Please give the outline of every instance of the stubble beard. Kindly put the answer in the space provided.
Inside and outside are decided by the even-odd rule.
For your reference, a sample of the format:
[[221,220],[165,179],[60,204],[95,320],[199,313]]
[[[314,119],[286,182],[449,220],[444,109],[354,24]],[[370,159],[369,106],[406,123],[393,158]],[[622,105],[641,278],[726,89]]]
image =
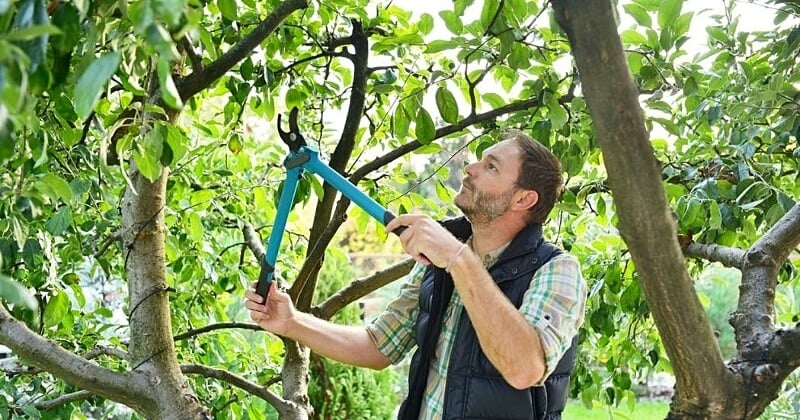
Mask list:
[[463,213],[472,224],[488,224],[506,212],[510,206],[512,197],[514,192],[513,188],[498,194],[494,194],[476,190],[474,185],[471,184],[467,178],[462,182],[467,188],[466,192],[463,185],[461,190],[454,199],[454,203]]

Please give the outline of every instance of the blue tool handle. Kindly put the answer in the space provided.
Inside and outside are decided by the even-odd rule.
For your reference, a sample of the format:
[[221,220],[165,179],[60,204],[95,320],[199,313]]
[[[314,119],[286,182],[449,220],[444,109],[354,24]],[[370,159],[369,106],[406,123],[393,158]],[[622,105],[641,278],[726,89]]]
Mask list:
[[257,294],[264,298],[264,303],[266,303],[268,297],[271,284],[274,278],[274,267],[267,263],[266,259],[262,259],[261,264],[261,270],[257,284],[256,289]]
[[[384,214],[383,217],[382,222],[385,227],[389,222],[390,222],[396,217],[394,214],[387,210]],[[400,226],[393,230],[393,233],[399,236],[408,228],[405,226]]]

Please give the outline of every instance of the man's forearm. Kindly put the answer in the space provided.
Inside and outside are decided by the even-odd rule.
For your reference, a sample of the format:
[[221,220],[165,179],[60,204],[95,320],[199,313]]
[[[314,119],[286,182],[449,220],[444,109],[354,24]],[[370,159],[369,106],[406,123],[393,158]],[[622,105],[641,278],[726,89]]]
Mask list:
[[317,318],[307,313],[297,312],[295,319],[287,330],[286,336],[306,346],[319,355],[347,364],[375,369],[382,369],[390,365],[390,360],[379,351],[364,327],[358,326],[347,326],[335,324],[331,322]]
[[537,384],[546,371],[545,359],[543,347],[537,331],[519,312],[497,286],[474,253],[464,251],[453,263],[450,270],[456,288],[474,327],[481,347],[487,357],[511,386],[521,389]]

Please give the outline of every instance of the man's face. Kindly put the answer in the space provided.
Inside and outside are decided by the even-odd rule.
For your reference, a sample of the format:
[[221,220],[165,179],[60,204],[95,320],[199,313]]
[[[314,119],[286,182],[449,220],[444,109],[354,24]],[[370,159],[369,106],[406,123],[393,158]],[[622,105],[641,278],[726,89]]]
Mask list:
[[516,182],[520,165],[520,151],[517,145],[511,140],[506,140],[486,149],[480,161],[469,165],[465,169],[466,175],[462,180],[462,185],[454,200],[455,204],[472,223],[488,223],[500,216],[508,209],[517,190]]

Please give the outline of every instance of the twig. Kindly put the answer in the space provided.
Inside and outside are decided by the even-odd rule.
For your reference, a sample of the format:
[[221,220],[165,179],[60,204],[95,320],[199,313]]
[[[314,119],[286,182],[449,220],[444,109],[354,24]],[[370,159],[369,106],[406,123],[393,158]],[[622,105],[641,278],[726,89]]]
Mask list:
[[93,256],[96,258],[98,258],[103,255],[114,242],[120,240],[123,234],[123,229],[119,229],[115,231],[105,239]]
[[278,409],[278,411],[285,411],[280,408],[291,406],[292,403],[282,398],[277,394],[271,391],[265,386],[260,385],[228,371],[198,364],[186,364],[181,366],[181,371],[185,374],[197,374],[209,378],[213,378],[222,381],[239,388],[253,395],[260,397]]
[[174,336],[174,341],[179,341],[191,338],[204,333],[224,329],[242,329],[260,331],[261,329],[258,325],[254,324],[234,322],[222,323],[212,324],[196,329],[191,329],[183,333]]
[[92,392],[84,390],[80,390],[78,391],[62,395],[50,400],[42,401],[35,403],[34,407],[40,410],[44,411],[53,409],[73,402],[83,400],[95,395]]

